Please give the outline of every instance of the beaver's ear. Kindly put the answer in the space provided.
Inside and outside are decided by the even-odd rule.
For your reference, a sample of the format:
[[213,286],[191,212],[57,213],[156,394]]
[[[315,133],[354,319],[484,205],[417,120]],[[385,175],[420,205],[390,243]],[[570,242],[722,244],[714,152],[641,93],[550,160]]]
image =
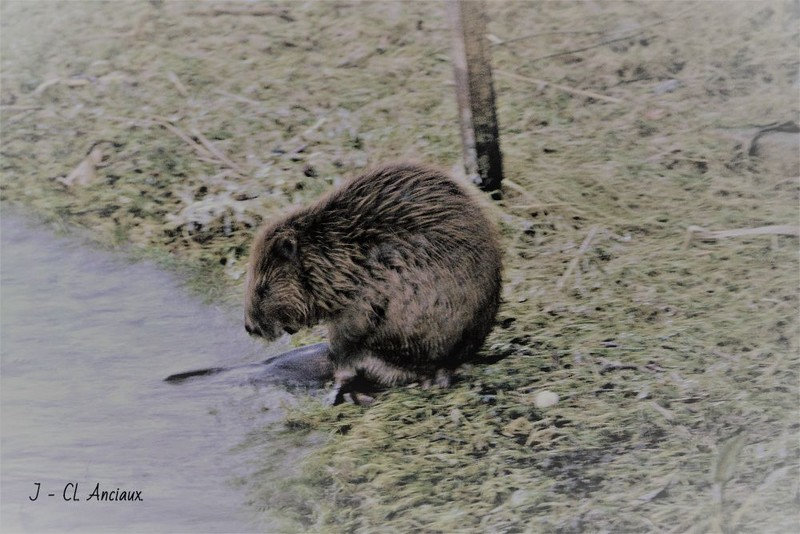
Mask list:
[[292,234],[288,235],[280,236],[276,242],[275,249],[282,257],[288,260],[294,260],[297,256],[297,240],[295,235]]

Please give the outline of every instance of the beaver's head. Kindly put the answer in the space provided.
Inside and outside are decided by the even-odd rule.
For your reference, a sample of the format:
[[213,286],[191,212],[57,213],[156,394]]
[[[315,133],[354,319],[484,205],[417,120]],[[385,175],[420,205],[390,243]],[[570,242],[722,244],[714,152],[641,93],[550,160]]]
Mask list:
[[269,340],[277,338],[285,331],[291,334],[308,323],[309,314],[308,299],[302,283],[303,277],[301,255],[297,233],[288,223],[282,222],[267,227],[258,234],[252,245],[247,275],[245,295],[245,328],[249,334],[263,337]]

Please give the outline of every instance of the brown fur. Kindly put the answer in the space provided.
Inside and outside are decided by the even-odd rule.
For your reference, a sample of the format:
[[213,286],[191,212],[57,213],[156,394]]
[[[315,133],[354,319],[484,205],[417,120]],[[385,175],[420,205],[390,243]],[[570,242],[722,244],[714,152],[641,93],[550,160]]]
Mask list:
[[253,242],[245,298],[245,321],[248,332],[273,340],[284,330],[291,332],[321,322],[327,323],[337,386],[345,385],[358,371],[387,386],[417,379],[448,386],[451,371],[474,356],[492,327],[500,299],[501,279],[501,254],[496,232],[468,191],[439,170],[412,164],[398,164],[375,169],[346,183],[308,207],[296,211],[264,227]]

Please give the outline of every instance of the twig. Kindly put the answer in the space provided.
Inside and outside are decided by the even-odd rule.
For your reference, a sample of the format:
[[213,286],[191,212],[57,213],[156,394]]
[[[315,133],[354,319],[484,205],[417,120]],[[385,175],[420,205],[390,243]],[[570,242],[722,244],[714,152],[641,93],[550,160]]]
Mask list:
[[608,237],[619,242],[627,243],[631,241],[632,237],[628,234],[624,236],[621,236],[608,230],[604,230],[604,234]]
[[752,228],[716,231],[709,231],[702,227],[692,225],[687,228],[687,233],[683,248],[687,249],[695,236],[705,239],[713,240],[731,237],[766,235],[777,235],[800,236],[800,227],[792,225],[775,225]]
[[219,7],[204,11],[191,11],[186,14],[190,16],[218,16],[222,15],[245,16],[276,16],[288,22],[293,22],[295,19],[284,9],[280,9],[265,8],[259,9],[247,8],[243,9]]
[[530,202],[529,204],[510,206],[509,209],[522,210],[541,209],[551,207],[565,207],[579,214],[585,214],[585,212],[572,204],[564,202],[540,203],[532,202],[534,198],[525,188],[508,178],[504,178],[502,184],[512,190],[520,194],[526,200]]
[[[566,30],[562,31],[549,31],[532,33],[496,42],[493,44],[500,45],[507,44],[530,38],[549,35],[558,35],[562,34],[567,35],[594,35],[603,34],[606,32],[599,30],[595,31],[589,30]],[[660,25],[680,17],[693,10],[693,8],[682,11],[677,15],[648,24],[639,26],[636,30],[640,32],[642,30],[654,26]],[[611,32],[615,34],[620,32]]]
[[567,50],[538,57],[529,60],[529,62],[533,62],[541,60],[585,51],[632,38],[644,33],[644,30],[651,27],[661,25],[681,17],[696,9],[692,7],[678,13],[674,16],[639,27],[635,32],[619,37],[606,40],[587,46],[575,49]]
[[495,38],[500,40],[492,40],[493,44],[497,46],[505,45],[527,39],[537,37],[551,35],[594,35],[603,34],[603,31],[572,31],[566,30],[564,31],[547,31],[530,33],[504,40],[497,38]]
[[240,102],[259,107],[263,109],[266,103],[250,99],[243,96],[227,92],[222,90],[217,89],[213,91],[216,94],[227,97]]
[[626,40],[640,35],[644,31],[637,31],[637,32],[620,37],[606,40],[594,44],[579,48],[567,50],[537,57],[527,61],[530,63],[546,59],[572,54],[589,50],[600,47],[617,42]]
[[327,122],[327,116],[322,116],[311,126],[285,143],[285,146],[292,145],[296,145],[295,148],[287,150],[287,154],[298,154],[308,147],[307,136],[314,132]]
[[502,184],[515,191],[528,200],[533,201],[534,199],[530,193],[524,188],[515,182],[508,178],[503,178]]
[[565,207],[572,209],[578,212],[583,213],[580,209],[576,208],[573,204],[566,202],[545,202],[541,203],[535,203],[520,205],[516,205],[508,206],[508,209],[526,211],[542,209]]
[[246,176],[245,172],[220,151],[206,138],[196,130],[192,132],[197,141],[187,134],[175,126],[167,119],[156,117],[151,122],[166,129],[181,139],[193,148],[198,154],[201,160],[219,165],[223,164],[241,176]]
[[158,125],[166,129],[181,139],[192,147],[197,152],[201,155],[207,157],[212,155],[200,144],[194,140],[187,134],[169,122],[167,119],[157,118],[152,121]]
[[301,137],[305,138],[308,135],[322,126],[327,120],[327,116],[323,116],[314,123],[313,125],[302,132]]
[[673,412],[665,408],[654,401],[650,402],[651,407],[663,416],[668,421],[672,421],[675,416]]
[[662,481],[657,488],[637,498],[634,507],[648,503],[658,498],[665,496],[674,482],[673,476],[668,476],[665,481]]
[[599,358],[602,365],[599,373],[604,374],[611,371],[618,370],[638,370],[640,366],[632,364],[626,364],[621,362],[609,360],[604,358]]
[[620,103],[625,102],[621,99],[604,95],[590,91],[576,89],[566,86],[550,82],[540,79],[528,77],[502,70],[495,70],[494,72],[498,74],[520,80],[552,87],[568,93],[589,97],[598,100],[602,100],[614,103]]
[[594,237],[598,230],[598,226],[592,226],[583,242],[577,252],[574,258],[570,262],[567,268],[558,281],[556,285],[556,289],[562,289],[566,281],[577,266],[582,256],[589,248]]
[[34,90],[32,94],[36,96],[41,94],[48,88],[57,84],[61,82],[60,77],[59,78],[47,80],[38,85]]
[[233,170],[242,176],[246,176],[246,172],[237,164],[231,160],[221,151],[215,146],[197,129],[193,129],[192,133],[210,153],[230,167]]
[[32,93],[33,95],[38,96],[51,87],[58,84],[63,84],[69,87],[78,87],[88,85],[92,82],[85,78],[71,78],[67,79],[55,78],[46,81],[37,86]]
[[7,105],[0,105],[0,110],[7,111],[30,111],[42,109],[42,106],[14,105],[11,104]]
[[185,98],[189,96],[188,90],[186,88],[175,73],[171,71],[167,72],[167,77],[169,80],[175,87],[179,94]]
[[704,232],[700,237],[717,238],[734,237],[752,235],[781,235],[800,236],[800,227],[791,225],[774,225],[761,227],[720,231]]

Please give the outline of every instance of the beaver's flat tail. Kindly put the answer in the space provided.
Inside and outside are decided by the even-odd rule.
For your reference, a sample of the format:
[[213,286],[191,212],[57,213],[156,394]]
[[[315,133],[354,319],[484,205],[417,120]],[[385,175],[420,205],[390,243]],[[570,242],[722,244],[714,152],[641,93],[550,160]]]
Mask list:
[[205,369],[193,370],[170,375],[163,380],[166,382],[175,383],[184,381],[190,378],[217,374],[232,369],[229,367],[214,367]]

